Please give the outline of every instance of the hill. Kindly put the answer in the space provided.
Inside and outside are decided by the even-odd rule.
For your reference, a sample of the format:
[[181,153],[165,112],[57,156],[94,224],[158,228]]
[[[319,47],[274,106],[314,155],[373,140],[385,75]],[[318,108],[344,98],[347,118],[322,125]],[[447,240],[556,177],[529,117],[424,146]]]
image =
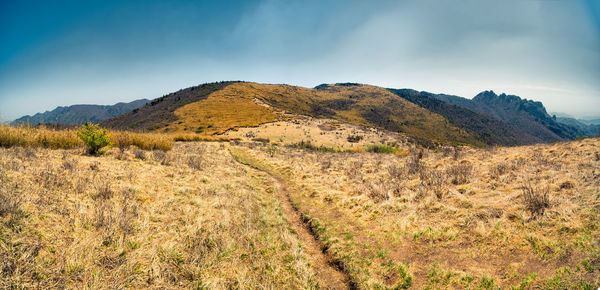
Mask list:
[[440,94],[431,94],[431,96],[447,103],[474,111],[495,118],[504,122],[517,130],[527,134],[527,143],[542,142],[554,142],[574,139],[585,134],[576,128],[556,121],[547,113],[542,103],[521,98],[517,96],[502,94],[498,95],[491,91],[484,91],[473,98],[472,100],[456,96]]
[[120,102],[113,105],[74,105],[64,107],[60,106],[53,110],[42,113],[38,113],[32,116],[24,116],[13,121],[12,124],[29,124],[33,125],[44,124],[56,124],[79,125],[84,124],[88,122],[97,123],[120,115],[138,108],[150,101],[146,99],[141,99],[126,103]]
[[496,118],[459,106],[442,101],[433,94],[426,92],[420,92],[409,89],[388,89],[393,93],[405,99],[431,111],[442,115],[452,122],[481,136],[481,138],[490,144],[495,144],[507,146],[531,144],[541,141],[537,138],[526,133],[518,129],[510,126],[504,122]]
[[140,108],[105,121],[101,123],[103,126],[116,129],[121,129],[141,131],[152,131],[165,126],[178,119],[174,112],[177,109],[190,103],[197,102],[201,100],[206,99],[208,95],[225,87],[234,82],[219,82],[217,83],[209,83],[180,90],[153,100]]
[[242,82],[224,82],[208,84],[183,90],[155,100],[140,109],[103,122],[104,126],[120,129],[166,132],[193,132],[204,135],[219,134],[240,127],[250,127],[291,117],[291,114],[333,119],[353,124],[384,129],[405,134],[421,140],[445,143],[468,144],[480,146],[486,144],[479,136],[452,123],[442,116],[403,99],[383,88],[368,85],[352,84],[321,85],[313,89],[287,85],[272,85]]

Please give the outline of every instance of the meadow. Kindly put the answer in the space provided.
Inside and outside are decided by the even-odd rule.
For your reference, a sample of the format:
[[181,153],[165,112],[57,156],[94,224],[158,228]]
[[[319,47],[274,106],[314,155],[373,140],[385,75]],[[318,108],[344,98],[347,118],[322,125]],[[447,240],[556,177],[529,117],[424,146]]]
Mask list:
[[[112,132],[114,145],[99,156],[89,156],[73,131],[1,126],[0,137],[0,288],[127,288],[292,289],[342,288],[379,289],[427,288],[496,289],[500,288],[591,289],[600,286],[600,155],[598,138],[559,143],[506,148],[498,147],[483,148],[440,146],[429,150],[393,136],[376,144],[360,143],[352,150],[318,150],[319,146],[293,146],[294,142],[254,141],[250,138],[207,136],[205,141],[186,134],[187,142],[174,142],[176,135]],[[376,141],[377,134],[365,140]]]

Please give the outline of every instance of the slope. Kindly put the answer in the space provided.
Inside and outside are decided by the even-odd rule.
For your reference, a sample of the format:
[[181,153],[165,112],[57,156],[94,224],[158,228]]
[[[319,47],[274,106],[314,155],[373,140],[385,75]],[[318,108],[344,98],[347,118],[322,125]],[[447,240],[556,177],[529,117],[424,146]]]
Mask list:
[[438,114],[442,115],[455,124],[479,134],[484,140],[491,144],[495,144],[507,146],[522,145],[535,143],[542,141],[537,138],[507,124],[499,119],[473,111],[464,107],[445,102],[436,97],[436,95],[426,92],[420,92],[410,89],[388,89],[393,93],[407,100]]
[[178,119],[174,112],[177,108],[190,103],[199,101],[206,98],[211,93],[221,89],[233,82],[216,82],[214,83],[208,83],[197,86],[184,89],[178,91],[153,100],[141,108],[105,121],[101,123],[102,126],[115,129],[122,129],[138,131],[151,131],[165,126]]
[[490,116],[503,121],[514,128],[527,134],[537,142],[552,142],[569,140],[585,134],[576,128],[556,122],[546,111],[542,103],[521,98],[517,96],[503,94],[497,95],[492,91],[485,91],[475,96],[472,100],[450,95],[436,95],[432,94],[431,96],[450,104],[458,106],[483,114]]
[[97,123],[123,114],[138,108],[149,102],[147,99],[142,99],[126,103],[121,102],[114,105],[75,105],[63,107],[61,106],[51,111],[47,111],[43,113],[38,113],[32,116],[27,115],[13,121],[12,124],[29,124],[33,125],[42,124],[56,124],[79,125],[89,122]]
[[228,130],[240,127],[249,127],[290,118],[289,113],[324,118],[330,118],[349,123],[379,128],[402,133],[420,140],[481,146],[485,144],[476,134],[452,124],[443,117],[395,95],[383,88],[368,85],[350,84],[323,85],[313,89],[287,85],[272,85],[243,82],[224,82],[208,84],[187,89],[162,97],[139,109],[107,121],[102,124],[111,128],[155,131],[162,132],[191,132],[204,135],[222,134]]

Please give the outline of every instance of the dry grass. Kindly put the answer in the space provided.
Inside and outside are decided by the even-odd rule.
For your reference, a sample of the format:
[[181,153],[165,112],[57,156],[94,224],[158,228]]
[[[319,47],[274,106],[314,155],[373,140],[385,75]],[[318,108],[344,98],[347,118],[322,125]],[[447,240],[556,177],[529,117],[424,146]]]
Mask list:
[[[55,130],[42,127],[27,127],[29,126],[14,127],[6,125],[0,125],[0,147],[11,147],[15,146],[26,147],[38,147],[56,149],[63,149],[82,148],[86,145],[77,137],[75,130]],[[164,134],[139,133],[116,131],[109,131],[112,145],[118,147],[123,150],[132,145],[144,150],[170,150],[173,146],[174,141],[172,137]]]
[[[45,149],[36,144],[0,148],[0,288],[286,288],[317,288],[318,281],[301,242],[282,213],[276,178],[261,172],[266,171],[286,181],[291,203],[300,211],[328,252],[360,288],[489,288],[499,287],[569,289],[600,285],[600,211],[600,160],[596,159],[600,138],[570,142],[510,148],[421,150],[404,143],[396,146],[402,154],[325,152],[278,146],[273,138],[269,144],[197,142],[177,143],[169,153],[158,150],[147,152],[126,146],[110,149],[100,158],[81,155],[80,149]],[[236,163],[231,153],[253,167]],[[137,151],[144,152],[144,159],[136,158]],[[159,135],[171,141],[174,135]]]
[[28,147],[40,147],[56,149],[68,149],[82,147],[84,146],[83,142],[78,138],[73,130],[54,130],[42,128],[26,127],[14,127],[6,125],[0,125],[0,147],[11,147],[15,146]]
[[198,141],[207,142],[227,142],[239,140],[239,138],[234,137],[230,137],[218,135],[204,135],[192,134],[174,133],[169,136],[172,136],[175,141],[188,142],[200,142]]
[[[216,289],[233,288],[317,288],[318,284],[302,247],[281,213],[279,201],[273,195],[264,175],[251,173],[232,160],[228,150],[215,143],[201,144],[181,143],[168,153],[173,159],[171,165],[161,165],[162,161],[147,158],[143,161],[130,158],[123,160],[116,159],[119,150],[110,150],[101,157],[82,156],[76,151],[36,149],[34,154],[18,147],[0,149],[0,288],[212,288]],[[202,171],[187,167],[186,158],[202,154]],[[123,155],[132,155],[131,150],[125,149]]]
[[546,209],[550,207],[551,204],[548,196],[549,194],[549,188],[547,187],[544,189],[535,189],[529,184],[524,186],[523,187],[523,202],[525,207],[529,212],[533,219],[539,216],[543,216]]
[[111,140],[114,146],[121,148],[127,148],[130,146],[134,146],[144,150],[160,150],[167,151],[172,149],[174,144],[174,140],[171,136],[163,134],[153,133],[139,133],[120,131],[111,131],[110,133],[112,137]]
[[[386,155],[366,153],[357,154],[310,151],[281,147],[277,154],[270,154],[268,147],[255,146],[244,149],[248,160],[254,160],[255,166],[277,172],[296,186],[291,200],[311,222],[316,232],[361,288],[399,287],[405,283],[407,275],[412,277],[412,285],[417,288],[433,287],[486,288],[498,287],[583,288],[599,285],[600,258],[600,235],[598,203],[600,196],[600,163],[594,159],[600,140],[596,138],[564,143],[507,148],[443,150],[442,152],[412,149],[409,156]],[[531,181],[531,190],[523,189]]]
[[189,104],[174,111],[179,120],[169,124],[167,131],[187,131],[191,133],[196,133],[204,135],[220,134],[230,129],[240,127],[254,127],[264,123],[276,121],[280,118],[274,109],[261,104],[254,99],[252,92],[242,84],[233,84],[209,95],[207,99]]

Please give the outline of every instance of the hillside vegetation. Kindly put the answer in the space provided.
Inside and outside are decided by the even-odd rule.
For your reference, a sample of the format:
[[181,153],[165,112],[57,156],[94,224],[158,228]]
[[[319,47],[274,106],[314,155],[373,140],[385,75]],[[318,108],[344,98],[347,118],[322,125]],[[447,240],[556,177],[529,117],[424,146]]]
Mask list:
[[186,89],[155,100],[146,106],[102,123],[105,126],[113,128],[165,132],[195,132],[202,135],[220,134],[232,129],[257,126],[261,124],[287,119],[292,114],[334,119],[348,123],[384,129],[395,132],[399,132],[427,142],[434,142],[482,146],[486,143],[481,137],[450,122],[442,116],[410,102],[382,88],[367,85],[351,84],[325,85],[314,89],[285,85],[270,85],[241,82],[207,84],[197,87]]
[[486,91],[475,96],[472,100],[450,95],[437,94],[430,94],[431,96],[447,103],[471,110],[494,118],[502,121],[519,131],[529,136],[523,139],[528,143],[551,142],[571,140],[587,134],[574,127],[564,124],[558,122],[549,115],[541,102],[523,99],[517,96],[502,94],[498,95],[491,91]]
[[506,146],[523,145],[536,143],[541,141],[541,140],[512,126],[497,118],[470,110],[470,109],[453,104],[444,102],[430,93],[417,91],[408,89],[389,89],[390,91],[407,100],[445,117],[452,122],[477,134],[488,143]]
[[209,83],[181,90],[153,100],[151,102],[140,108],[111,119],[101,122],[101,125],[110,128],[122,130],[147,131],[153,131],[162,128],[178,119],[174,112],[177,109],[190,103],[196,102],[205,99],[211,93],[220,90],[233,82],[220,82],[218,83]]
[[[20,126],[16,127],[5,125],[0,125],[0,147],[10,148],[15,146],[29,148],[38,148],[65,149],[84,148],[85,144],[77,135],[76,128],[59,130],[50,129],[43,127]],[[131,146],[146,150],[161,150],[165,151],[170,150],[173,146],[174,140],[172,136],[161,134],[141,133],[137,133],[122,131],[109,131],[111,145],[120,148],[125,149]]]

